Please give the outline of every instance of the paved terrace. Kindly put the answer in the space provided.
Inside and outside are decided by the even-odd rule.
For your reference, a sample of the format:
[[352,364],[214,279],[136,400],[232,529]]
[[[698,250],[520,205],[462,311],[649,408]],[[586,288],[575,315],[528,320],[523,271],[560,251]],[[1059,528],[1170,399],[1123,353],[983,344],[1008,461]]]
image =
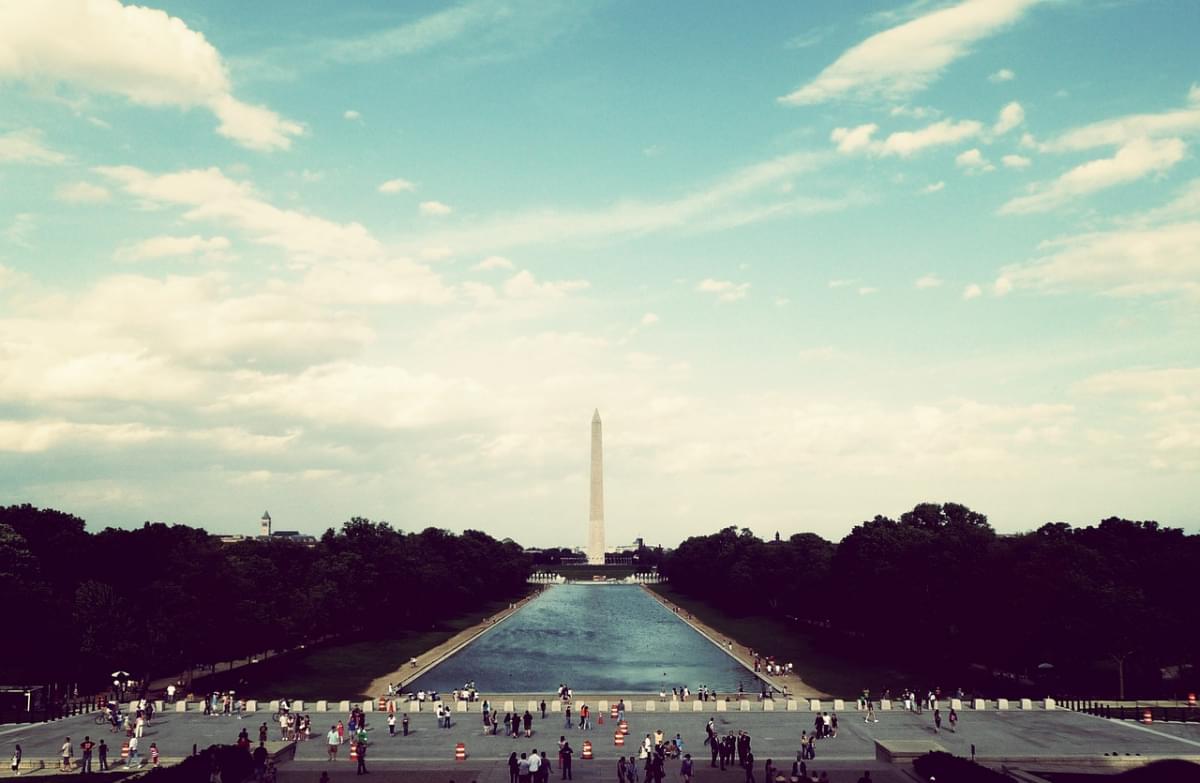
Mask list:
[[[769,757],[790,769],[801,731],[812,730],[813,711],[764,711],[759,704],[748,702],[750,710],[717,711],[711,701],[699,712],[661,710],[646,712],[644,697],[635,704],[643,710],[626,712],[631,732],[623,749],[614,746],[614,725],[607,713],[594,715],[592,730],[564,729],[562,714],[550,713],[545,720],[535,716],[533,738],[484,737],[478,712],[456,713],[452,729],[438,729],[432,709],[410,714],[410,737],[388,737],[384,714],[369,713],[370,743],[367,767],[381,779],[508,782],[505,761],[510,752],[555,747],[560,734],[567,736],[575,750],[575,777],[580,780],[613,780],[616,755],[635,753],[637,739],[660,728],[668,738],[678,733],[699,763],[697,780],[743,781],[741,772],[709,769],[707,750],[703,745],[705,723],[711,715],[722,732],[743,729],[751,733],[761,782],[761,766]],[[1115,764],[1162,757],[1200,759],[1200,724],[1143,725],[1102,719],[1061,709],[961,710],[958,731],[934,733],[930,711],[920,715],[896,710],[877,712],[878,723],[864,723],[862,713],[852,709],[839,712],[839,737],[817,741],[817,758],[808,768],[829,771],[833,782],[854,781],[869,768],[875,781],[911,781],[906,760],[894,765],[876,760],[876,741],[934,743],[957,755],[968,756],[974,744],[979,761],[1028,769],[1049,769],[1066,764],[1110,768]],[[141,741],[142,756],[155,741],[166,761],[191,753],[192,746],[232,742],[243,725],[256,741],[258,725],[266,721],[275,740],[279,731],[265,708],[243,718],[204,716],[198,711],[167,712],[156,718]],[[0,743],[7,753],[15,742],[23,745],[27,771],[41,759],[56,767],[58,748],[67,735],[77,745],[84,735],[106,739],[113,748],[110,759],[119,760],[123,734],[115,734],[86,715],[40,724],[0,728]],[[315,738],[298,744],[295,760],[280,767],[280,781],[314,781],[328,768],[336,781],[355,773],[344,745],[336,762],[327,762],[323,733],[344,713],[311,711]],[[593,742],[594,760],[580,758],[584,740]],[[467,760],[454,761],[456,743],[466,744]],[[669,762],[668,777],[675,779],[678,762]]]

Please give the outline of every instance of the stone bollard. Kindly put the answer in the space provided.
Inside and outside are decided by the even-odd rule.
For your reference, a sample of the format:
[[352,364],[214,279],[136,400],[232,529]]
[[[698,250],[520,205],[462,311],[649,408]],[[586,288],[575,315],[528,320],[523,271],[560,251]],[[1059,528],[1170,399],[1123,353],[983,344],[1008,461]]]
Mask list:
[[645,705],[645,712],[654,712],[656,709],[656,703],[652,700],[646,700]]
[[503,702],[504,711],[511,713],[514,709],[514,702],[511,700],[507,700]]
[[790,712],[794,712],[798,710],[798,704],[797,700],[793,699],[787,699],[786,710]]
[[178,713],[182,713],[186,712],[187,706],[187,702],[184,700],[180,700],[175,703],[175,711]]
[[1033,708],[1032,700],[1027,698],[1021,698],[1020,701],[1020,710],[1032,710]]
[[673,699],[669,704],[669,712],[680,712],[680,701]]
[[609,702],[606,700],[599,700],[598,703],[598,713],[609,713]]
[[835,699],[833,703],[833,711],[837,712],[845,710],[845,703],[843,699]]
[[763,701],[763,711],[768,712],[774,712],[775,708],[774,700],[768,699]]
[[997,701],[997,710],[1010,710],[1009,700],[1005,698],[998,698]]
[[555,699],[549,706],[551,712],[560,713],[562,710],[561,700]]
[[409,705],[408,712],[415,714],[420,712],[421,702],[417,700],[410,700]]
[[539,709],[538,702],[534,700],[530,700],[527,704],[527,710],[531,713],[538,713]]
[[290,702],[292,711],[295,712],[300,713],[304,712],[304,701],[297,699]]
[[[343,700],[339,702],[339,712],[344,713],[349,713],[350,709],[350,702],[347,700]],[[415,708],[413,711],[417,711]]]
[[371,699],[363,701],[361,706],[364,713],[368,712],[372,712],[375,708],[375,702]]
[[469,711],[469,707],[468,702],[460,700],[456,702],[456,712],[465,713]]
[[974,698],[973,701],[973,710],[984,710],[986,707],[986,703],[984,699],[980,698]]
[[751,702],[747,700],[739,700],[739,707],[740,711],[747,712],[751,710]]
[[703,711],[704,704],[698,698],[692,702],[692,712],[699,712]]
[[328,700],[318,700],[315,707],[315,711],[320,712],[328,712]]
[[962,700],[958,698],[953,698],[950,700],[951,708],[957,711],[961,711],[963,708],[962,704]]
[[1056,709],[1056,701],[1052,698],[1048,697],[1044,699],[1043,704],[1044,709],[1048,710],[1052,710]]
[[821,704],[820,700],[814,699],[810,701],[810,712],[821,712]]
[[716,705],[716,711],[723,712],[727,711],[728,707],[728,702],[724,700],[717,700]]
[[257,700],[248,700],[246,703],[246,707],[245,712],[251,713],[256,712],[258,708],[258,704]]
[[271,700],[269,703],[269,710],[273,713],[278,713],[280,704],[279,700]]
[[162,712],[163,710],[164,702],[161,700],[155,700],[153,703],[155,712]]
[[892,710],[892,701],[889,699],[880,699],[880,711],[888,711]]

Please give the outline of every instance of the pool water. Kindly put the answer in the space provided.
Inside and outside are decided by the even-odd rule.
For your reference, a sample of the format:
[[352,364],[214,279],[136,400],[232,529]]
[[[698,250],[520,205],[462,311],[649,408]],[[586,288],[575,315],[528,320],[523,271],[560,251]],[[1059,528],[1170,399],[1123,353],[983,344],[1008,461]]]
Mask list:
[[562,682],[580,693],[646,693],[687,685],[694,693],[702,684],[721,693],[735,692],[741,684],[749,694],[758,690],[754,675],[635,585],[554,585],[453,656],[405,686],[406,690],[453,690],[472,680],[482,693],[553,693]]

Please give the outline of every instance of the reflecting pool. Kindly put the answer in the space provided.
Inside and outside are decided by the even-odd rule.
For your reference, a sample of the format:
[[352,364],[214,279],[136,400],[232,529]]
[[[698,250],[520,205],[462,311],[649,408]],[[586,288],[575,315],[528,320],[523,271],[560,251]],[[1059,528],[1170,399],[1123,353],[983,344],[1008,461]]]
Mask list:
[[734,692],[741,683],[749,694],[757,691],[754,675],[635,585],[565,585],[550,586],[544,593],[447,660],[404,687],[408,689],[452,690],[472,680],[483,693],[553,693],[561,682],[582,693],[628,693],[651,692],[687,685],[694,693],[702,683],[721,693]]

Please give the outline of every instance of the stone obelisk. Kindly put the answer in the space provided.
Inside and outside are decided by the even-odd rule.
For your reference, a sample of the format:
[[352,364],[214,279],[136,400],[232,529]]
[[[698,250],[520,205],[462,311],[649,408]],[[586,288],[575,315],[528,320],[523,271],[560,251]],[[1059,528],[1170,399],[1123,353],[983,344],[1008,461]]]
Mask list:
[[591,423],[590,503],[588,535],[586,552],[589,565],[603,565],[605,561],[604,556],[604,516],[602,428],[601,420],[597,409],[594,413]]

